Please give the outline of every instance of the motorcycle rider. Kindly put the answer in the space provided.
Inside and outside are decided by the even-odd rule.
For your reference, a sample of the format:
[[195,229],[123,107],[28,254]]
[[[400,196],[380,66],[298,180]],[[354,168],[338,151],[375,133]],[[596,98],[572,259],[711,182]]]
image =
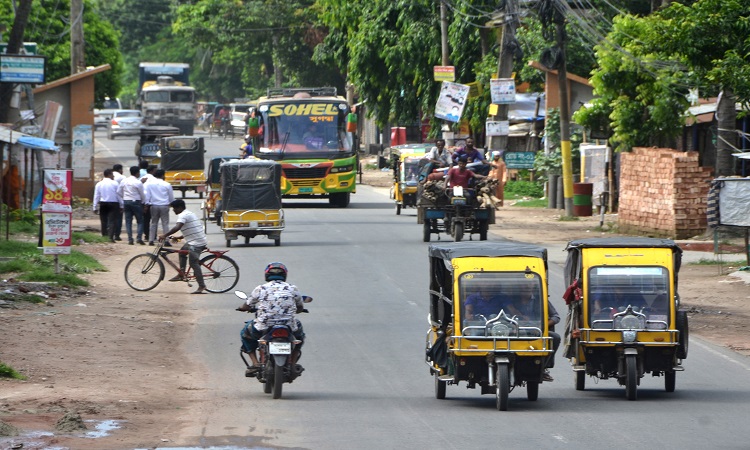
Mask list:
[[243,160],[244,159],[254,156],[253,155],[252,139],[249,134],[244,136],[244,141],[245,143],[240,146],[241,153],[240,156]]
[[301,365],[296,364],[305,336],[301,322],[296,319],[296,313],[301,312],[304,307],[303,297],[296,286],[286,282],[288,271],[285,265],[279,262],[271,262],[265,269],[265,277],[266,283],[258,286],[254,289],[249,297],[237,310],[242,311],[256,311],[256,319],[247,322],[241,333],[242,348],[249,356],[254,366],[247,368],[245,375],[249,377],[254,376],[262,367],[257,358],[258,339],[262,337],[269,328],[268,321],[281,318],[290,318],[289,322],[295,338],[303,342],[297,346],[291,357],[291,363],[297,373],[301,373],[303,369]]

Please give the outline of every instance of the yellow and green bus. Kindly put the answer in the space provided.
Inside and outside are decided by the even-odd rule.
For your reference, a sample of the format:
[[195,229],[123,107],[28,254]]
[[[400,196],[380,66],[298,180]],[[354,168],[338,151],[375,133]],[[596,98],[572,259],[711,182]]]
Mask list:
[[335,87],[319,88],[291,88],[269,89],[267,96],[259,98],[255,114],[259,127],[254,156],[258,158],[278,161],[282,166],[282,196],[296,198],[328,198],[330,205],[343,208],[349,205],[351,194],[356,192],[356,176],[358,169],[356,134],[347,130],[347,119],[351,120],[350,107],[345,98],[337,95]]

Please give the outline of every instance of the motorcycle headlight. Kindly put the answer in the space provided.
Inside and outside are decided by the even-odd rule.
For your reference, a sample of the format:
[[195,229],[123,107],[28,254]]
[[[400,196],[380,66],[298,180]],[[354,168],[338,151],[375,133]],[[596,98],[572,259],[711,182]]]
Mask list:
[[501,323],[498,323],[491,326],[490,335],[500,337],[506,337],[510,335],[511,330],[509,326]]
[[625,343],[632,343],[636,342],[637,338],[637,331],[633,330],[622,331],[622,342]]

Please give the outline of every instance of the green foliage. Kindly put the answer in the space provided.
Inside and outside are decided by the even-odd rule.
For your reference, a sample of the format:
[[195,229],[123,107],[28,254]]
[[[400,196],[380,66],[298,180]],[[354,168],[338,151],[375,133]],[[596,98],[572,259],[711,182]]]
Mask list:
[[536,181],[515,180],[517,181],[507,181],[504,191],[507,195],[514,198],[523,197],[528,197],[541,198],[544,194],[543,185]]
[[19,373],[11,367],[3,363],[0,363],[0,378],[10,378],[22,380],[26,380],[26,377]]
[[[64,0],[53,2],[38,0],[33,0],[31,12],[24,34],[24,41],[38,43],[38,54],[46,56],[46,78],[48,82],[69,76],[71,72],[70,40],[69,31],[70,0]],[[97,11],[95,0],[84,0],[84,11],[83,24],[85,40],[84,53],[86,66],[95,66],[110,64],[111,69],[95,75],[95,98],[100,102],[106,96],[114,97],[121,91],[120,79],[122,68],[122,59],[119,49],[118,34],[110,24],[101,18]],[[0,0],[0,23],[8,25],[9,30],[15,17],[12,0]]]
[[547,207],[547,201],[544,199],[524,199],[526,200],[521,200],[514,203],[513,206],[523,207],[530,208],[542,208]]
[[66,286],[87,286],[89,282],[78,277],[78,274],[92,273],[90,271],[103,271],[107,269],[93,258],[83,253],[73,250],[70,255],[60,255],[58,259],[60,274],[54,274],[54,260],[49,256],[41,254],[40,250],[32,243],[15,241],[0,241],[0,254],[14,258],[9,261],[0,262],[0,274],[7,273],[21,274],[16,278],[20,280],[54,282]]

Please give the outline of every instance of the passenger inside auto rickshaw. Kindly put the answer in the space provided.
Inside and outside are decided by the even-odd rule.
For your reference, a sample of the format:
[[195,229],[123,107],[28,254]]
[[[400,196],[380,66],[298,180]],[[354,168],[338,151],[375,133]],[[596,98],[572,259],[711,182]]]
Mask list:
[[467,319],[474,319],[482,316],[486,319],[490,319],[494,317],[506,306],[507,300],[501,293],[490,290],[487,285],[481,284],[475,292],[468,295],[465,302],[465,314]]

